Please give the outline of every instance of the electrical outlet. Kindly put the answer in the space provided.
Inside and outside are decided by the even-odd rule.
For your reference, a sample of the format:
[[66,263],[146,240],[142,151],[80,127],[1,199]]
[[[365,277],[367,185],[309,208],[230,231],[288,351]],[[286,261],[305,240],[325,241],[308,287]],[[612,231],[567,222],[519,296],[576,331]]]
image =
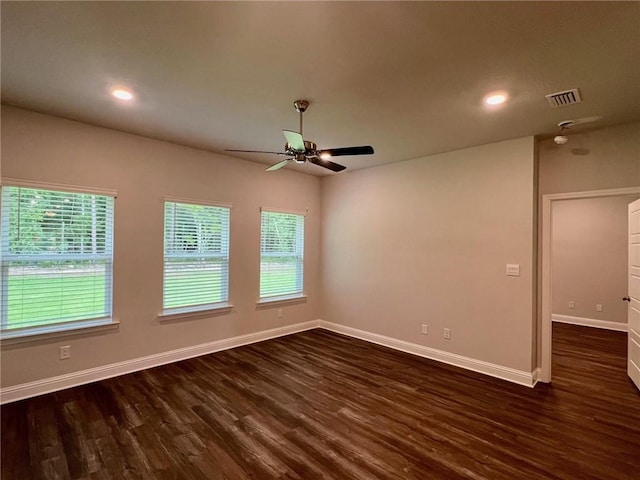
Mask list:
[[444,332],[443,335],[445,339],[450,339],[451,337],[451,329],[447,328],[444,328]]
[[601,312],[603,311],[603,307],[602,304],[596,304],[596,310],[597,312]]
[[571,309],[575,309],[575,301],[569,301],[568,304],[568,308]]
[[277,317],[278,318],[282,318],[283,316],[283,310],[282,308],[278,308],[276,313]]
[[426,324],[422,324],[421,329],[422,334],[427,335],[428,335],[429,326]]
[[59,355],[61,360],[68,359],[72,358],[71,357],[71,347],[69,346],[61,346],[59,350]]

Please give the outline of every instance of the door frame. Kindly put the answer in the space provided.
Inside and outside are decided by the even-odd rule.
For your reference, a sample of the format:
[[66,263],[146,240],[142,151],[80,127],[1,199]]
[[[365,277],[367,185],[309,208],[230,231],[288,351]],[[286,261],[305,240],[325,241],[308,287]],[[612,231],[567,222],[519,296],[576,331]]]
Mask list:
[[547,383],[551,382],[552,342],[552,260],[552,210],[553,202],[567,200],[617,196],[640,195],[640,186],[623,188],[552,194],[546,194],[542,196],[542,236],[541,269],[541,341],[539,381]]

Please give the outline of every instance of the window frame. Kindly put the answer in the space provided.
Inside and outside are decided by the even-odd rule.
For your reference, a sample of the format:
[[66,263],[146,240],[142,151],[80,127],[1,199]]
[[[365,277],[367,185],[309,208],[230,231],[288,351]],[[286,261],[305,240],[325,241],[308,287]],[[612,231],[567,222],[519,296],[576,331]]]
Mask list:
[[[306,300],[307,296],[305,292],[305,278],[304,274],[306,230],[306,216],[307,212],[266,207],[260,207],[260,243],[259,247],[260,253],[258,300],[257,305],[284,303],[295,303]],[[282,293],[266,295],[262,296],[262,286],[263,232],[263,213],[290,215],[300,216],[302,225],[301,230],[301,234],[296,233],[296,254],[300,257],[299,262],[296,262],[296,282],[299,286],[299,290],[292,293]],[[292,256],[290,254],[281,256]]]
[[[120,322],[113,317],[113,307],[114,237],[117,191],[109,189],[33,181],[13,178],[4,178],[0,187],[0,211],[3,210],[2,201],[4,188],[20,188],[51,191],[64,194],[80,194],[101,196],[111,198],[106,212],[110,217],[110,225],[105,230],[105,248],[110,249],[109,253],[97,254],[83,254],[69,253],[45,255],[13,254],[4,251],[5,239],[0,239],[0,305],[8,305],[8,289],[9,261],[43,261],[60,260],[64,261],[83,260],[104,260],[108,278],[105,284],[105,315],[86,319],[61,320],[56,322],[6,329],[8,309],[3,309],[0,313],[0,338],[3,345],[8,344],[21,343],[78,334],[87,331],[99,331],[117,328]],[[9,215],[1,217],[0,236],[9,229]]]
[[[233,206],[227,203],[215,202],[179,197],[165,197],[163,203],[163,257],[162,280],[162,308],[158,316],[160,320],[169,320],[179,318],[183,318],[196,317],[209,314],[218,314],[225,313],[231,310],[233,306],[230,302],[230,259],[231,215]],[[218,302],[212,302],[175,307],[165,307],[166,279],[166,266],[167,262],[166,247],[166,239],[167,235],[166,226],[166,208],[169,203],[193,206],[198,206],[218,208],[222,208],[228,210],[225,236],[226,242],[226,255],[222,254],[197,253],[193,255],[175,254],[171,255],[172,258],[189,258],[193,257],[204,258],[220,258],[224,259],[223,270],[226,282],[225,288],[226,294],[226,299]]]

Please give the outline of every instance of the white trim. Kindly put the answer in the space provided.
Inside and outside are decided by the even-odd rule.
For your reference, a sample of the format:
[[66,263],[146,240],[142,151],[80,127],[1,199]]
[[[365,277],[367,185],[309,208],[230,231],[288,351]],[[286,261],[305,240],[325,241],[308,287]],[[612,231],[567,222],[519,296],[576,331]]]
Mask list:
[[274,208],[261,206],[260,208],[260,212],[269,212],[276,213],[291,214],[304,216],[308,215],[309,210],[308,206],[305,210],[306,211],[287,210],[289,209]]
[[533,378],[533,388],[538,383],[541,372],[541,368],[536,368],[533,372],[532,376]]
[[551,260],[552,256],[552,220],[551,216],[552,210],[552,202],[565,200],[602,197],[634,195],[640,194],[640,186],[626,188],[553,194],[542,195],[542,231],[541,274],[541,349],[539,357],[541,361],[540,382],[551,382],[551,364],[552,352],[551,348],[552,324],[552,308],[551,304],[552,288],[551,282],[552,274]]
[[303,303],[307,301],[307,295],[303,294],[294,294],[290,295],[286,295],[266,297],[259,299],[256,303],[257,308],[264,308],[273,307],[279,305],[286,304]]
[[636,187],[628,187],[615,189],[599,190],[552,194],[547,194],[543,195],[543,199],[552,200],[562,200],[579,199],[603,197],[626,196],[636,195],[640,194],[640,186]]
[[198,205],[218,207],[232,209],[233,205],[232,204],[214,201],[194,199],[181,197],[165,196],[164,198],[164,202],[168,202],[186,204],[193,204]]
[[14,332],[7,330],[3,331],[0,335],[2,346],[27,343],[85,334],[92,334],[98,332],[113,330],[118,330],[120,322],[109,317],[105,319],[91,320],[86,320],[75,322],[60,323],[22,329]]
[[102,366],[45,379],[4,388],[0,390],[0,404],[7,403],[97,381],[195,357],[233,348],[311,329],[318,327],[319,321],[315,320],[244,335],[229,338],[187,347]]
[[624,332],[628,332],[628,325],[624,323],[595,319],[557,314],[552,314],[552,322],[564,323],[569,324],[591,327]]
[[164,310],[158,314],[158,319],[162,322],[197,317],[216,315],[220,315],[228,313],[233,309],[234,305],[227,302],[220,302],[222,303],[195,307],[188,307],[176,308]]
[[532,388],[537,380],[537,375],[532,372],[522,371],[444,351],[405,341],[325,321],[320,321],[320,328],[349,336],[408,353],[487,375]]
[[3,186],[12,186],[30,188],[52,190],[59,190],[73,192],[102,195],[117,198],[117,192],[116,190],[93,187],[88,187],[73,185],[61,184],[28,180],[3,177],[1,181]]

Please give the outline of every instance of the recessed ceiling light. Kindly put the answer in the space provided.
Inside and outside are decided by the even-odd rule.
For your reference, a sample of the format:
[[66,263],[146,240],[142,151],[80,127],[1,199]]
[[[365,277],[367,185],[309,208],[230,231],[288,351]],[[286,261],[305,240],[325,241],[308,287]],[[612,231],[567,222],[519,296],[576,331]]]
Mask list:
[[129,101],[133,99],[133,93],[127,90],[120,88],[116,88],[111,91],[112,96],[113,96],[118,99],[122,100]]
[[499,105],[505,102],[508,98],[508,96],[506,92],[494,92],[486,96],[484,100],[485,104],[492,106]]

